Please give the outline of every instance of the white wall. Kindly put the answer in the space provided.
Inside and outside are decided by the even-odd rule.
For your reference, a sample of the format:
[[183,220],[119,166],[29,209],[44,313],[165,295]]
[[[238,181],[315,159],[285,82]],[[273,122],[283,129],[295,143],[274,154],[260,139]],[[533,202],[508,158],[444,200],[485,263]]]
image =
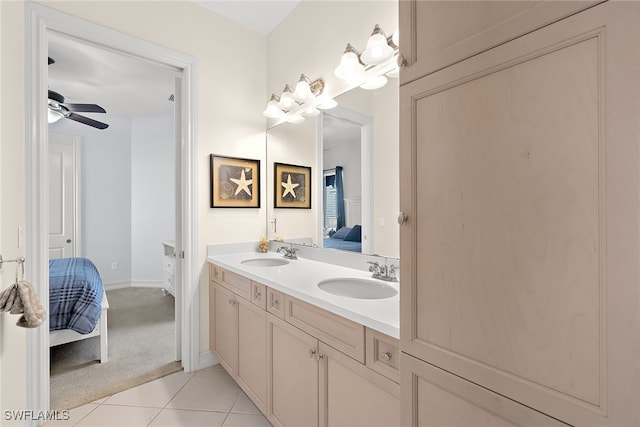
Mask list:
[[[12,2],[0,1],[0,241],[0,248],[2,256],[7,259],[25,255],[25,246],[18,246],[18,227],[25,225],[25,201],[24,114],[25,103],[24,96],[24,53],[22,35],[22,25],[24,21],[23,6],[21,2]],[[24,409],[26,392],[26,330],[15,326],[16,316],[2,313],[0,319],[0,410]],[[0,289],[4,289],[12,283],[15,277],[14,267],[10,264],[5,264],[0,273]],[[3,412],[0,424],[19,424],[5,422]]]
[[[208,350],[208,297],[206,255],[206,244],[254,240],[265,234],[265,209],[237,209],[209,209],[209,175],[208,154],[215,153],[265,159],[264,131],[265,121],[261,113],[264,108],[266,87],[266,40],[264,36],[246,29],[190,1],[120,2],[104,1],[81,2],[50,1],[42,2],[47,6],[151,42],[186,53],[196,58],[198,62],[196,105],[197,167],[199,242],[200,249],[197,262],[200,266],[200,351]],[[0,177],[2,200],[11,200],[11,205],[1,204],[1,246],[4,256],[24,255],[24,248],[17,247],[17,228],[26,224],[25,198],[24,81],[24,2],[1,2],[2,14],[0,63],[2,68],[1,125],[0,151],[2,158]],[[12,368],[2,370],[2,408],[24,408],[26,403],[26,354],[25,331],[2,319],[0,342],[0,366]],[[14,274],[3,271],[4,283]]]
[[173,241],[175,237],[175,151],[173,116],[150,116],[148,117],[134,117],[132,122],[131,205],[131,279],[133,283],[161,282],[163,278],[162,260],[163,252],[161,240]]
[[[131,207],[132,121],[130,117],[109,115],[107,121],[110,127],[101,131],[73,121],[63,119],[49,125],[50,131],[81,136],[81,197],[82,255],[92,260],[100,272],[103,282],[107,284],[130,281],[132,272],[131,263]],[[118,270],[112,270],[111,266],[114,262],[118,264]]]

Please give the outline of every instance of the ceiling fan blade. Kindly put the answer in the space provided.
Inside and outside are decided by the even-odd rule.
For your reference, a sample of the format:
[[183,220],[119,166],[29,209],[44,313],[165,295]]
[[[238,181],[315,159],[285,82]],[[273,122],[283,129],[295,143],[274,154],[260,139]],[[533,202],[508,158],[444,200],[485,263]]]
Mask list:
[[94,104],[88,104],[68,103],[63,104],[69,111],[76,112],[80,112],[103,113],[107,113],[104,109],[98,105]]
[[92,119],[78,114],[72,113],[70,113],[66,118],[100,129],[104,129],[108,128],[109,125]]

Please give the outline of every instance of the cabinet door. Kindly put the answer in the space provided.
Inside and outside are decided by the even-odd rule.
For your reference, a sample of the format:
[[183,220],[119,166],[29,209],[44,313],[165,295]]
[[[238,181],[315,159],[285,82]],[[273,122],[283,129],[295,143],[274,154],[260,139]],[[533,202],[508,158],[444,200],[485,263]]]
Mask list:
[[300,427],[318,426],[318,341],[308,334],[269,314],[267,323],[268,327],[268,374],[270,390],[268,406],[268,417],[275,426]]
[[425,361],[556,418],[575,425],[640,425],[638,404],[640,329],[639,289],[640,183],[639,173],[640,57],[637,53],[640,42],[640,2],[606,2],[401,87],[401,209],[410,215],[401,229],[401,350]]
[[243,389],[261,411],[266,412],[267,374],[266,316],[266,312],[259,307],[241,298],[237,298],[238,320],[238,350],[237,381]]
[[209,325],[212,329],[213,333],[211,346],[214,354],[218,359],[220,363],[232,377],[236,375],[238,349],[237,312],[237,298],[230,291],[215,283],[210,289],[213,297],[212,305],[213,313],[213,325]]
[[351,358],[325,344],[320,341],[319,348],[321,358],[320,409],[321,421],[320,425],[328,427],[384,427],[400,425],[400,385],[377,373]]
[[493,392],[410,356],[402,353],[402,383],[408,385],[402,389],[402,426],[437,427],[480,426],[504,427],[531,426],[541,427],[546,426],[567,426],[559,421]]
[[[401,70],[401,84],[411,81],[509,41],[595,5],[602,0],[590,1],[478,1],[472,0],[440,1],[404,0],[399,2],[399,15],[402,38],[400,46],[401,53],[407,61],[407,66]],[[441,25],[444,21],[448,25]]]

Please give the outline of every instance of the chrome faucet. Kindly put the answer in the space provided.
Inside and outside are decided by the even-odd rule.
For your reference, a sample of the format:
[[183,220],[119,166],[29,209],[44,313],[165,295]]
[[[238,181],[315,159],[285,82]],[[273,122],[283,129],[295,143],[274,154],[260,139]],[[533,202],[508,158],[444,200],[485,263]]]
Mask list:
[[385,265],[381,265],[377,262],[367,261],[370,265],[369,272],[372,272],[372,278],[393,282],[398,282],[398,278],[396,276],[397,266],[393,264],[389,266]]
[[293,246],[292,244],[290,247],[282,246],[277,249],[276,252],[280,253],[281,251],[283,254],[284,258],[295,260],[297,259],[296,250]]

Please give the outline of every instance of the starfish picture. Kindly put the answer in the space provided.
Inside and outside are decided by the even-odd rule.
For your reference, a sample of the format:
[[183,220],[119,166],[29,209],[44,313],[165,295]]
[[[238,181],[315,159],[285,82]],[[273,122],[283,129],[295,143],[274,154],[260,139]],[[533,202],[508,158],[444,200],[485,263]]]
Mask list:
[[282,195],[283,199],[287,194],[291,194],[295,200],[296,196],[294,189],[300,185],[299,183],[292,183],[291,180],[291,174],[288,174],[287,182],[281,182],[282,187],[285,189]]
[[245,171],[243,168],[241,174],[241,179],[229,178],[229,179],[238,186],[235,191],[234,196],[237,196],[241,191],[245,191],[250,197],[251,195],[251,191],[249,188],[250,184],[251,186],[253,182],[252,178],[247,180],[245,175]]

